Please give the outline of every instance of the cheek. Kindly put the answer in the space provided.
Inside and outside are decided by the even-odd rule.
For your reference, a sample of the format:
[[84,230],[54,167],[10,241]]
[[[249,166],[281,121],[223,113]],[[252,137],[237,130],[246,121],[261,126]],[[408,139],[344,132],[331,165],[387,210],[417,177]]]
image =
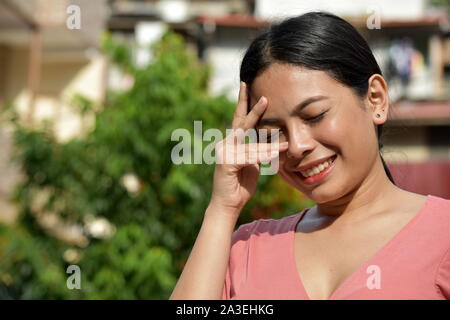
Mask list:
[[376,137],[373,132],[373,126],[368,119],[364,112],[354,112],[351,117],[346,116],[342,116],[331,121],[326,129],[328,135],[330,140],[330,145],[337,147],[336,151],[341,157],[341,164],[346,168],[352,168],[348,171],[350,175],[357,176],[363,174],[369,170],[376,156],[377,149],[374,149],[373,143],[376,143]]
[[286,158],[286,154],[285,152],[281,154],[280,153],[278,176],[284,180],[287,183],[296,188],[298,188],[297,182],[296,182],[298,178],[295,174],[290,171],[285,169]]
[[286,157],[286,152],[284,152],[280,154],[279,159],[279,165],[278,174],[281,178],[287,182],[286,179],[290,174],[286,169],[285,171]]
[[333,117],[324,122],[322,126],[315,132],[314,136],[316,140],[322,142],[320,143],[324,145],[333,149],[335,149],[331,151],[339,152],[337,153],[343,152],[348,144],[349,134],[351,130],[351,124],[345,122],[345,120],[338,117]]
[[280,162],[280,167],[278,172],[278,176],[284,181],[295,188],[298,188],[298,186],[296,182],[295,183],[295,178],[291,172],[287,172],[283,167],[281,163]]
[[324,124],[320,131],[321,141],[325,141],[332,146],[336,146],[339,150],[335,151],[340,152],[345,156],[346,151],[356,152],[359,150],[365,149],[368,145],[368,128],[366,119],[362,116],[360,112],[355,112],[350,115],[345,114],[341,114],[334,117]]

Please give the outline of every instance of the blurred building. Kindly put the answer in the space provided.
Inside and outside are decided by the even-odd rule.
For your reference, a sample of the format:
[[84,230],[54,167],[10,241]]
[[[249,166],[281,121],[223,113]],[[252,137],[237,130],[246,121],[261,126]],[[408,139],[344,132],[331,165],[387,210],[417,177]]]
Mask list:
[[[28,121],[50,119],[56,120],[56,133],[60,139],[68,139],[79,131],[80,119],[71,115],[70,101],[76,93],[82,94],[96,102],[102,99],[104,92],[105,61],[98,51],[99,37],[107,18],[106,1],[102,0],[93,1],[85,0],[2,0],[0,4],[0,72],[0,108],[4,108],[8,103],[12,103],[20,113],[22,117]],[[79,26],[73,23],[79,15]]]

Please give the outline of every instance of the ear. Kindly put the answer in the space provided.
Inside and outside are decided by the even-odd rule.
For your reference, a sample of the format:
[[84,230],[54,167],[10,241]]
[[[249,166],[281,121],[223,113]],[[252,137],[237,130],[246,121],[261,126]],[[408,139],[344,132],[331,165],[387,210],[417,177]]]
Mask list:
[[[368,87],[367,100],[374,124],[378,125],[382,124],[386,122],[389,108],[389,104],[388,87],[386,82],[382,76],[378,74],[374,74],[369,78],[368,83]],[[379,117],[376,117],[378,113]]]

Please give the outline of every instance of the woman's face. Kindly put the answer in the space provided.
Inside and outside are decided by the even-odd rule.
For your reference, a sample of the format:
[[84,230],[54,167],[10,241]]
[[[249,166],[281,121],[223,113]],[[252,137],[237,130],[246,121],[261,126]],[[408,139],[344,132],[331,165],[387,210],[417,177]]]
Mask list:
[[[288,183],[302,192],[317,203],[328,202],[345,195],[358,187],[374,168],[378,156],[378,147],[372,112],[364,107],[364,101],[357,97],[352,90],[333,79],[324,72],[286,64],[274,63],[256,78],[252,85],[250,93],[250,105],[253,106],[261,96],[266,96],[268,105],[256,129],[280,129],[279,141],[289,141],[288,150],[280,154],[280,165],[278,174]],[[316,169],[324,171],[305,179],[300,171],[303,167],[322,159],[334,161],[331,165],[327,164]]]

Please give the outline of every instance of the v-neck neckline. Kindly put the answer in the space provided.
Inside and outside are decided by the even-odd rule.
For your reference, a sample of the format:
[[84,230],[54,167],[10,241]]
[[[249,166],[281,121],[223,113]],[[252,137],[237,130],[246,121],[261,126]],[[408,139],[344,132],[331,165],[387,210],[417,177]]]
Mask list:
[[[431,201],[432,195],[427,195],[426,201],[419,210],[396,234],[366,261],[347,277],[344,280],[332,293],[327,300],[335,300],[337,294],[353,281],[356,276],[364,269],[381,255],[388,249],[397,242],[401,235],[407,231],[412,225],[416,223],[426,210]],[[297,268],[295,256],[295,235],[298,224],[306,213],[311,208],[307,208],[297,214],[299,215],[294,219],[290,229],[289,243],[290,259],[291,268],[294,273],[295,281],[302,291],[306,298],[306,300],[312,300],[305,288],[300,274]]]

